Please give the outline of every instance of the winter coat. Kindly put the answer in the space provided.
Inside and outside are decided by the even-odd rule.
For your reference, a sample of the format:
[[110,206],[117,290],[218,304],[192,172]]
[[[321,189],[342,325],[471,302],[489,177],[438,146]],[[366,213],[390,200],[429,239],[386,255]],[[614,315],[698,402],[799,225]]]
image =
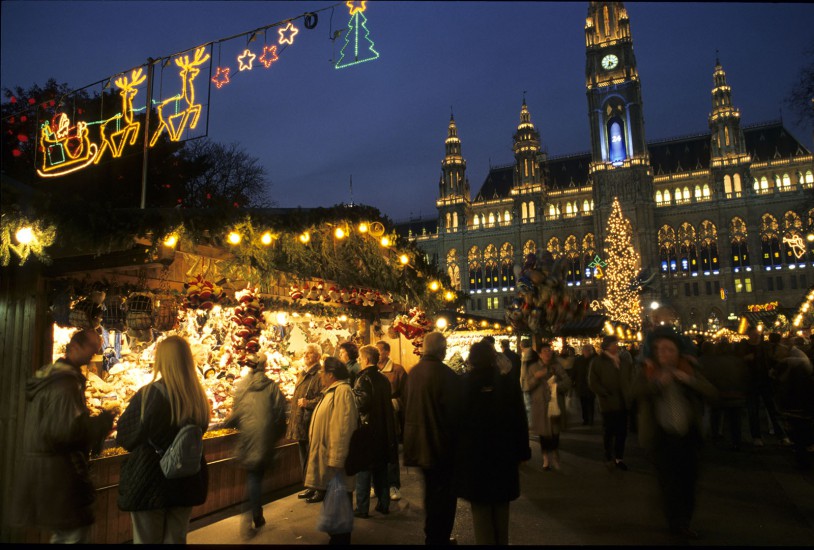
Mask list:
[[[560,433],[560,420],[551,418],[548,413],[549,403],[552,398],[550,382],[552,378],[557,387],[557,393],[565,393],[570,387],[570,378],[558,360],[554,359],[547,365],[543,365],[539,360],[527,365],[525,378],[521,379],[522,390],[530,393],[531,399],[531,431],[546,438]],[[535,378],[534,374],[541,371],[545,372],[543,378]]]
[[225,422],[225,427],[237,428],[240,432],[238,439],[236,456],[241,465],[248,470],[269,466],[273,460],[277,441],[284,435],[286,423],[285,413],[286,401],[277,383],[268,378],[262,370],[255,370],[238,382],[232,412]]
[[89,456],[91,449],[98,451],[112,426],[113,416],[106,412],[91,418],[85,400],[84,389],[86,380],[79,370],[62,359],[38,370],[26,384],[26,406],[21,467],[15,480],[15,495],[11,509],[12,524],[32,526],[44,529],[60,530],[76,529],[93,523],[95,492],[89,473]]
[[511,364],[511,369],[508,374],[520,388],[521,366],[521,360],[520,355],[513,351],[509,349],[502,353],[510,360]]
[[390,383],[391,389],[391,399],[392,405],[397,414],[403,412],[404,396],[404,389],[407,378],[407,374],[403,366],[392,361],[392,359],[388,359],[388,363],[380,369],[381,374],[385,376]]
[[588,378],[591,361],[596,357],[596,353],[586,358],[581,354],[575,358],[573,369],[574,379],[574,388],[578,397],[583,398],[592,399],[596,396],[590,389]]
[[520,493],[519,464],[531,457],[528,434],[528,424],[520,386],[511,377],[500,375],[496,368],[472,371],[462,376],[462,413],[457,450],[454,484],[456,495],[472,502],[488,504],[506,502],[517,499]]
[[[322,386],[319,374],[320,364],[318,363],[304,370],[299,373],[292,398],[286,438],[291,440],[308,441],[309,428],[313,412],[322,395]],[[303,397],[306,401],[304,406],[298,406],[298,400]]]
[[[143,511],[199,505],[205,502],[208,490],[208,476],[205,457],[201,456],[201,470],[196,474],[185,478],[169,479],[165,478],[160,466],[160,458],[153,445],[161,449],[169,448],[182,426],[172,425],[170,404],[167,395],[154,385],[164,385],[163,381],[159,380],[141,388],[131,399],[129,405],[118,421],[117,444],[130,451],[121,468],[120,476],[118,506],[123,511]],[[141,418],[141,403],[146,397],[143,422]],[[201,425],[202,430],[206,431],[208,425]]]
[[595,357],[590,365],[588,379],[590,388],[599,398],[600,409],[602,413],[629,410],[631,401],[631,387],[634,375],[632,362],[627,359],[628,355],[623,356],[619,354],[619,368],[616,367],[614,362],[608,355],[606,351]]
[[398,464],[398,440],[396,434],[395,420],[390,395],[391,388],[389,382],[385,376],[379,372],[377,366],[373,365],[361,370],[355,382],[354,391],[356,402],[361,424],[367,425],[370,431],[372,448],[370,467],[365,469],[371,470],[389,464]]
[[407,375],[405,406],[405,425],[403,439],[404,466],[418,466],[425,469],[448,468],[453,465],[458,422],[460,414],[460,380],[458,375],[438,358],[425,354]]
[[749,372],[745,363],[742,359],[732,354],[719,355],[715,353],[701,356],[699,369],[708,381],[713,384],[718,391],[719,398],[715,405],[722,407],[744,407],[746,403],[746,396],[748,389]]
[[678,390],[678,405],[687,422],[687,432],[679,435],[691,438],[694,443],[700,445],[702,432],[703,399],[712,400],[717,399],[717,392],[714,386],[685,359],[681,358],[681,370],[692,374],[688,382],[674,380],[669,388],[654,380],[647,373],[653,369],[646,363],[632,385],[631,391],[638,404],[637,424],[640,446],[647,451],[652,453],[660,435],[668,430],[659,420],[659,409],[666,397],[666,391]]
[[345,480],[348,492],[355,490],[355,476],[346,476],[343,471],[349,448],[351,435],[358,426],[359,418],[353,391],[348,382],[343,380],[335,382],[323,392],[323,396],[315,408],[309,434],[310,447],[304,486],[325,491],[330,480],[339,472]]

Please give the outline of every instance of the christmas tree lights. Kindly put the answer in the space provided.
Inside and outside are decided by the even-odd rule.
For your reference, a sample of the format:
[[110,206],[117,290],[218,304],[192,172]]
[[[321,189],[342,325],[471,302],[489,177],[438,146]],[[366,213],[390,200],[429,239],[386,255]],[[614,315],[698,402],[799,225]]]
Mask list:
[[[334,67],[338,69],[348,67],[360,63],[373,60],[378,59],[379,53],[375,50],[373,41],[369,37],[369,31],[366,26],[367,22],[367,18],[364,14],[366,7],[364,1],[356,2],[348,0],[347,4],[351,18],[348,27],[348,31],[345,37],[345,43],[340,53],[340,58]],[[366,50],[360,54],[360,34],[364,32],[362,37],[368,44]],[[353,43],[353,54],[351,58],[350,52],[346,53],[351,40]]]
[[640,329],[642,308],[638,292],[631,288],[631,281],[636,277],[639,270],[640,257],[632,245],[633,230],[629,219],[623,216],[617,197],[614,197],[611,214],[607,222],[605,242],[605,251],[607,267],[604,278],[606,283],[606,295],[602,302],[606,311],[611,319],[627,324],[632,330],[636,331]]

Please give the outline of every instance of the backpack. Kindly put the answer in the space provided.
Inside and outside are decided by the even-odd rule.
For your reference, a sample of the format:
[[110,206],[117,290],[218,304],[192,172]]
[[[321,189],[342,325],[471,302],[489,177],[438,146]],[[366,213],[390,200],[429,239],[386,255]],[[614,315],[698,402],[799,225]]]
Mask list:
[[[200,471],[200,464],[203,451],[203,431],[197,424],[187,424],[178,432],[170,446],[163,450],[148,439],[148,443],[160,457],[160,465],[165,478],[170,479],[189,477],[196,474]],[[159,390],[166,398],[166,389],[161,385],[157,385]],[[144,406],[142,406],[141,420],[143,421]],[[142,402],[146,401],[146,391]]]

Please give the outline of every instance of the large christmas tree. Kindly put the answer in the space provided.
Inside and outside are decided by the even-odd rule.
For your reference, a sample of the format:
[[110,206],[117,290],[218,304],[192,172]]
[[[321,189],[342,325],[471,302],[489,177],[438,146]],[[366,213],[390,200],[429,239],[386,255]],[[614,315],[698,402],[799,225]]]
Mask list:
[[611,320],[619,321],[626,324],[633,330],[639,330],[641,325],[641,305],[638,290],[633,284],[638,272],[641,258],[632,245],[632,238],[633,232],[631,223],[622,213],[618,197],[614,197],[611,214],[606,225],[605,251],[607,266],[605,270],[606,290],[606,295],[602,302],[607,313]]

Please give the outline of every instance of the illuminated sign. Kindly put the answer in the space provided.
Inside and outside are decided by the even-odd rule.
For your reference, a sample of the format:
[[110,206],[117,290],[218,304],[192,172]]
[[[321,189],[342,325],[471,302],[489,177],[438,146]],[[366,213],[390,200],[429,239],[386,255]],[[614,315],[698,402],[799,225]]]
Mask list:
[[779,307],[779,302],[775,301],[764,304],[755,304],[747,306],[747,311],[752,312],[773,311]]
[[[209,53],[204,56],[205,46],[196,49],[192,62],[187,55],[175,59],[176,65],[181,69],[179,75],[182,81],[182,90],[180,94],[169,98],[161,102],[157,107],[157,112],[160,123],[150,141],[150,147],[154,146],[161,134],[166,130],[169,135],[171,141],[179,141],[186,128],[193,129],[197,126],[202,106],[195,102],[195,95],[194,80],[200,72],[199,66],[205,63],[210,58]],[[185,108],[179,110],[179,105],[182,100],[186,103]]]

